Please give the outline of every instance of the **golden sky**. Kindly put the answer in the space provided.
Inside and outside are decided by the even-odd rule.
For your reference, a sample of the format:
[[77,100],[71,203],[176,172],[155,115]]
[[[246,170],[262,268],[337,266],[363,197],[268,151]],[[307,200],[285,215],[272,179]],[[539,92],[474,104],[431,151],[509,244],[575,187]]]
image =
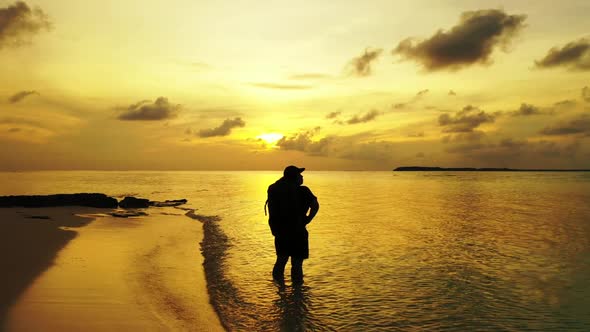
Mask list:
[[386,170],[408,165],[533,168],[590,168],[590,1],[572,1],[401,1],[381,0],[355,1],[115,0],[48,0],[0,1],[0,170],[78,169],[137,170],[223,170],[281,169],[290,163],[316,170]]

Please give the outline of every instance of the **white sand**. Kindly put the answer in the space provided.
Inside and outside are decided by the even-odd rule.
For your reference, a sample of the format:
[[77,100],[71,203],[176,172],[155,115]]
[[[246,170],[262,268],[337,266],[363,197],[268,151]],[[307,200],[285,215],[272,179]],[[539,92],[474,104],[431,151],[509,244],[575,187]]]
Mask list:
[[[118,330],[141,331],[183,330],[198,331],[223,331],[220,322],[209,302],[199,245],[203,238],[202,224],[182,215],[182,211],[171,208],[150,208],[146,217],[124,219],[111,217],[98,217],[86,226],[73,228],[63,227],[79,233],[57,255],[52,266],[35,279],[8,312],[5,328],[9,331],[113,331]],[[23,214],[46,215],[55,220],[69,216],[74,212],[81,212],[78,208],[16,209],[0,209],[3,217],[10,216],[25,222],[32,222],[22,217]],[[35,246],[35,243],[26,243],[26,237],[22,246]],[[42,223],[48,220],[33,220]],[[178,215],[166,215],[171,212]]]

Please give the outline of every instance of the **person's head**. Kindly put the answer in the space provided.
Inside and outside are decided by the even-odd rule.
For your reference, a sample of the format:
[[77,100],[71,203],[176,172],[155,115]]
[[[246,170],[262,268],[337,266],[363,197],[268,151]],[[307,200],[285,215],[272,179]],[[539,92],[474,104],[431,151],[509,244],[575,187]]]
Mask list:
[[287,180],[291,182],[295,183],[299,185],[303,184],[303,177],[301,173],[305,170],[305,168],[301,168],[291,165],[285,168],[283,173],[283,177]]

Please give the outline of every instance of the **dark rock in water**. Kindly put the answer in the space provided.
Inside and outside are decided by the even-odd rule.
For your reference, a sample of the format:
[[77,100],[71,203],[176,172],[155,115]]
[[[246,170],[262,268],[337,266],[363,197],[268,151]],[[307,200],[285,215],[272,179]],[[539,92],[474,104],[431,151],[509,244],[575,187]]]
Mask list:
[[119,207],[127,209],[132,208],[147,208],[151,205],[148,199],[137,198],[133,197],[126,197],[121,201],[118,203]]
[[116,208],[118,204],[116,199],[100,193],[77,193],[75,194],[38,195],[26,196],[0,196],[0,207],[47,207],[70,206],[82,206],[100,208]]
[[134,210],[130,210],[126,211],[115,211],[108,214],[112,216],[114,217],[125,218],[131,217],[146,216],[148,215],[146,212]]
[[149,204],[150,206],[161,207],[172,207],[182,205],[187,203],[187,199],[181,199],[177,200],[167,200],[163,202],[157,201],[150,201]]

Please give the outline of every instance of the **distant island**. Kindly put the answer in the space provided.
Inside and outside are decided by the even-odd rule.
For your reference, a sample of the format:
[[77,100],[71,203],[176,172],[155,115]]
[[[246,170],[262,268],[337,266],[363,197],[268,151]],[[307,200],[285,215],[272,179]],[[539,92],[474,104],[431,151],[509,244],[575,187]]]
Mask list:
[[590,169],[522,169],[500,168],[468,168],[466,167],[454,168],[432,167],[414,166],[405,166],[401,167],[397,167],[392,171],[445,171],[478,172],[590,172]]

